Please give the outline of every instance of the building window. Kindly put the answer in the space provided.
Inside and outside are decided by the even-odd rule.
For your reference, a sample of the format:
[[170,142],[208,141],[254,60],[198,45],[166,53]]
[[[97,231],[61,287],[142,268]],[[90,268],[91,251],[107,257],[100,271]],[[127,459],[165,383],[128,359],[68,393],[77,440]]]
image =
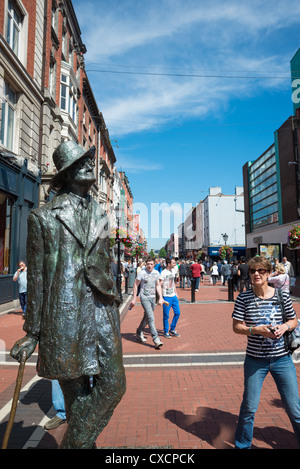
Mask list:
[[5,194],[0,192],[0,275],[6,275],[10,273],[11,243],[11,233],[12,211],[12,207],[13,203],[12,199]]
[[8,0],[7,19],[7,26],[6,39],[8,43],[14,52],[18,57],[19,51],[20,35],[22,19],[16,7],[12,1]]
[[67,111],[67,96],[68,80],[68,76],[61,74],[61,109]]
[[55,97],[55,92],[56,74],[56,62],[52,59],[50,57],[50,61],[49,78],[49,91],[53,98]]
[[262,226],[278,222],[278,204],[277,181],[275,153],[275,146],[273,145],[266,153],[259,158],[250,166],[249,171],[250,199],[250,213],[252,230]]
[[4,82],[4,95],[2,105],[1,128],[0,141],[1,139],[2,144],[10,150],[13,151],[14,136],[15,118],[16,106],[17,100],[17,96],[8,83]]
[[51,25],[54,31],[57,32],[58,15],[57,14],[58,11],[56,6],[53,2],[51,13]]
[[68,41],[67,31],[65,30],[64,29],[62,36],[62,60],[66,62],[67,62],[68,55],[67,54],[68,44],[67,40]]
[[70,116],[75,124],[77,120],[77,92],[76,87],[72,83],[69,76],[65,74],[61,74],[61,96],[60,105],[61,109],[67,112]]

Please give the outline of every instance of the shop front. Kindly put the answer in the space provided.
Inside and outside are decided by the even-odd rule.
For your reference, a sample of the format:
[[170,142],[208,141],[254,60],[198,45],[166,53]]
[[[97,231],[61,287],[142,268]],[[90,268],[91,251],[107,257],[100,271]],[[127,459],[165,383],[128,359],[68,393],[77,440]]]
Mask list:
[[17,268],[18,261],[22,259],[26,262],[27,222],[28,215],[31,210],[38,207],[39,199],[39,188],[41,181],[41,175],[39,170],[35,167],[29,170],[27,160],[8,153],[0,152],[0,306],[18,299],[18,290],[17,285],[13,280],[13,275]]
[[[242,256],[245,256],[246,254],[246,250],[245,246],[234,246],[230,245],[230,246],[233,250],[233,254],[232,259],[238,259]],[[207,255],[211,258],[215,260],[220,259],[219,250],[221,246],[209,246],[207,249]]]

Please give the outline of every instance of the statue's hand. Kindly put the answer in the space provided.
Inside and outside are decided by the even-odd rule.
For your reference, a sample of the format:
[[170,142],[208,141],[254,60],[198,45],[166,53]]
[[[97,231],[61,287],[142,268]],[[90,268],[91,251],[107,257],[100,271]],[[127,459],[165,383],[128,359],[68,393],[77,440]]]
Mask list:
[[24,338],[17,341],[14,345],[10,352],[10,355],[15,359],[20,362],[22,353],[25,349],[27,353],[27,358],[31,357],[30,356],[34,351],[36,347],[38,340],[35,338],[29,336],[25,336]]

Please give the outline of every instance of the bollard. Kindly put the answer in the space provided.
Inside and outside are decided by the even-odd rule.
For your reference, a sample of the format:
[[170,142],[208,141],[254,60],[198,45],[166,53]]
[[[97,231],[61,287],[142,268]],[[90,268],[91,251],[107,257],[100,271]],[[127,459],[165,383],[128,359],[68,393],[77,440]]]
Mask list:
[[194,303],[195,301],[195,279],[193,278],[191,278],[191,302]]
[[234,293],[233,284],[233,280],[232,278],[228,278],[228,301],[234,301]]

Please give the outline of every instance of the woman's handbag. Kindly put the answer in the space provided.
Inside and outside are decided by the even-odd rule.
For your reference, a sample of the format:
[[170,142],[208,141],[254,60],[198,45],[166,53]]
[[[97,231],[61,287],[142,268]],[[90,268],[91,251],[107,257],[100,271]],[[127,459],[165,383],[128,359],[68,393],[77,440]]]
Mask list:
[[[300,322],[298,318],[298,325],[294,330],[290,331],[289,330],[285,333],[283,337],[284,337],[286,348],[292,353],[298,348],[300,347]],[[277,289],[277,296],[278,296],[281,309],[284,322],[286,322],[286,318],[282,293],[281,289]]]
[[296,284],[296,278],[295,277],[291,277],[290,284],[291,287],[294,287]]

